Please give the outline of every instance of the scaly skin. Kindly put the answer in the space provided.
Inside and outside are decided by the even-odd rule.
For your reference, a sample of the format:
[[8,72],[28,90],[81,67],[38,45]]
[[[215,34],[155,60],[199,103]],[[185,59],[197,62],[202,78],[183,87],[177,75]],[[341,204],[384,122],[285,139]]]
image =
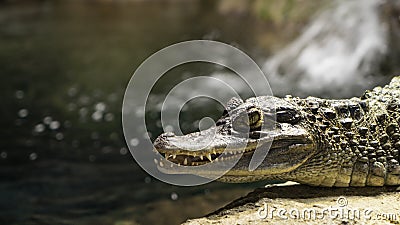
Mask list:
[[[222,161],[229,156],[235,156],[245,151],[238,163],[219,180],[227,182],[248,182],[260,180],[289,180],[309,185],[333,187],[400,185],[400,158],[399,154],[400,146],[400,77],[394,77],[390,84],[383,87],[377,87],[370,91],[366,91],[362,97],[349,99],[333,100],[310,97],[303,99],[289,96],[282,98],[263,96],[249,99],[244,102],[234,98],[228,103],[226,112],[218,122],[216,126],[205,131],[179,136],[169,133],[161,135],[154,142],[155,149],[166,156],[169,161],[180,164],[190,166],[202,165],[211,161],[215,164],[215,158],[224,152],[218,160]],[[248,165],[256,148],[271,147],[267,155],[258,168],[250,172]],[[206,134],[216,132],[213,142],[205,147],[199,144]],[[241,145],[246,147],[241,150],[236,147]],[[204,174],[210,173],[204,170]]]

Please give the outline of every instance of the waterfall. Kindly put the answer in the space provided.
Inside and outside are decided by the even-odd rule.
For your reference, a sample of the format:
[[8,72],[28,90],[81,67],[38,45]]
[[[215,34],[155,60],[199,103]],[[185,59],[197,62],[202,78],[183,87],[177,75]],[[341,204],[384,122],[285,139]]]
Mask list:
[[379,6],[384,2],[377,0],[347,0],[338,1],[330,8],[315,16],[299,37],[275,55],[268,59],[263,68],[275,95],[281,95],[290,94],[303,96],[310,95],[337,97],[347,97],[355,94],[355,90],[362,90],[371,87],[377,78],[371,75],[378,72],[379,65],[388,50],[387,38],[388,29],[385,23],[380,21]]

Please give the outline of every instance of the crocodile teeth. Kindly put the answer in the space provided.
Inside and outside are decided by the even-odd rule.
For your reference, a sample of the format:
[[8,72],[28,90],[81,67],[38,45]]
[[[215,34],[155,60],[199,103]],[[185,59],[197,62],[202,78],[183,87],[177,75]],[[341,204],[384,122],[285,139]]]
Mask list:
[[204,156],[203,158],[203,155],[200,155],[200,159],[203,160]]
[[176,154],[172,154],[172,158],[175,159],[176,158]]
[[188,162],[186,157],[184,160],[184,165],[187,165]]
[[212,161],[212,158],[210,153],[209,153],[205,156],[210,160],[208,161]]
[[160,161],[159,164],[162,168],[164,166],[163,162]]
[[171,155],[167,153],[165,155],[165,159],[167,159],[171,157]]

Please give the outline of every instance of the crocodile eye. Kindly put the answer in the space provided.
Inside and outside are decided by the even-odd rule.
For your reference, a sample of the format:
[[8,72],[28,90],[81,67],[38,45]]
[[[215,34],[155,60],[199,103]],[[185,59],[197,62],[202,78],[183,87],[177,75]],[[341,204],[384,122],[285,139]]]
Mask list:
[[263,115],[261,111],[260,113],[260,110],[256,108],[253,108],[249,110],[248,115],[249,121],[249,125],[251,129],[256,129],[260,127],[261,127],[263,119]]
[[243,112],[241,113],[233,119],[233,129],[237,131],[244,132],[248,132],[246,131],[258,129],[262,125],[263,121],[263,115],[261,111],[259,109],[255,108],[251,108],[246,111],[248,112]]

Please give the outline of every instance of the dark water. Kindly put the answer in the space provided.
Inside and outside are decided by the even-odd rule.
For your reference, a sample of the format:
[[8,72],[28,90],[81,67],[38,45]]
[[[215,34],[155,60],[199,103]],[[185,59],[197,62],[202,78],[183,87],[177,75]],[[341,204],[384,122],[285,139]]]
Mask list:
[[[121,127],[121,109],[124,90],[133,72],[142,61],[159,49],[183,40],[209,38],[222,40],[227,43],[233,43],[255,55],[260,55],[254,45],[259,21],[245,13],[227,15],[219,12],[215,1],[143,2],[121,3],[89,1],[37,1],[39,2],[0,3],[0,86],[1,90],[0,171],[0,224],[133,224],[138,223],[175,224],[188,218],[204,215],[262,184],[246,185],[229,185],[216,182],[198,187],[183,188],[162,183],[150,177],[135,163],[126,146]],[[195,65],[172,72],[170,80],[161,81],[160,88],[154,91],[161,93],[173,84],[174,76],[177,80],[188,69],[205,74],[214,68]],[[149,124],[155,136],[162,132],[161,128]],[[202,115],[197,114],[185,117],[191,122]],[[214,115],[218,115],[219,110],[210,110]],[[186,129],[194,129],[190,122]]]
[[[0,1],[0,88],[1,92],[0,149],[0,224],[176,224],[187,219],[204,215],[243,195],[265,183],[243,184],[224,184],[217,182],[195,187],[178,187],[160,182],[146,174],[134,161],[124,141],[121,122],[122,99],[125,88],[134,70],[150,55],[164,47],[181,41],[195,39],[208,39],[219,40],[238,47],[254,58],[261,65],[272,54],[299,35],[315,9],[314,2],[305,2],[306,7],[294,7],[292,1],[286,1],[281,13],[274,14],[276,4],[254,4],[227,4],[231,1],[89,1],[32,1],[14,2]],[[178,82],[189,77],[210,74],[221,69],[215,66],[198,63],[174,69],[158,82],[153,92],[157,102]],[[223,108],[214,102],[208,102],[206,107],[190,103],[187,111],[182,114],[182,128],[186,133],[197,129],[195,122],[205,116],[218,117]],[[148,128],[153,138],[163,131],[157,122],[160,113],[155,108],[150,108],[146,115],[149,120]],[[304,17],[293,16],[289,12],[294,10]],[[362,89],[354,89],[352,94],[361,93]],[[253,12],[254,7],[264,9]]]

